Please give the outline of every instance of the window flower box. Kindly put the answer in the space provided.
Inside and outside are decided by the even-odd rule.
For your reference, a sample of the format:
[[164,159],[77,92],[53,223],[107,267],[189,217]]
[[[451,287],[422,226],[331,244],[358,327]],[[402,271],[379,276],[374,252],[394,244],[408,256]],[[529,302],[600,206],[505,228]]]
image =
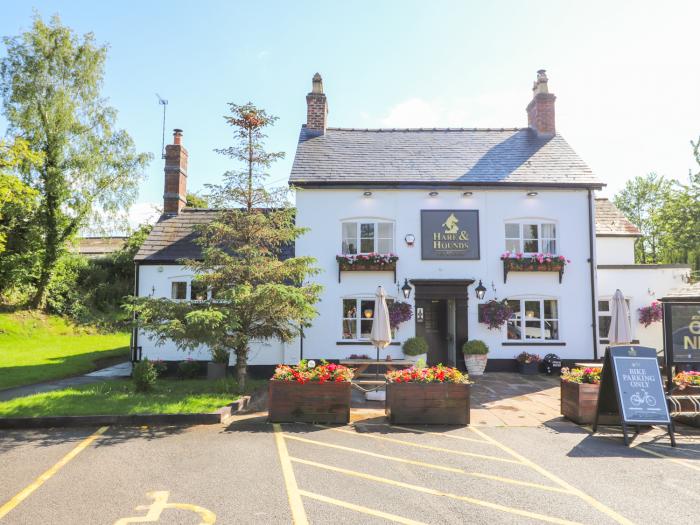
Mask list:
[[270,422],[302,422],[336,424],[348,424],[350,417],[351,383],[353,375],[352,369],[339,365],[325,363],[315,367],[312,362],[302,361],[298,366],[292,367],[285,365],[279,365],[269,383],[268,414]]
[[386,395],[386,414],[392,424],[425,424],[468,425],[470,421],[470,384],[467,376],[456,369],[440,366],[419,369],[414,367],[402,370],[392,371],[385,375],[387,380]]
[[367,253],[369,254],[359,254],[355,255],[349,254],[344,254],[335,256],[340,269],[344,271],[374,271],[395,270],[398,256],[394,254]]
[[504,272],[504,283],[507,282],[507,277],[509,272],[559,272],[559,282],[561,283],[565,266],[571,261],[562,255],[556,255],[548,253],[539,253],[531,255],[525,255],[520,252],[505,252],[500,256],[503,262]]
[[600,380],[601,368],[573,369],[563,368],[562,371],[560,395],[561,399],[561,414],[568,419],[578,424],[590,424],[594,422],[597,405],[600,386]]

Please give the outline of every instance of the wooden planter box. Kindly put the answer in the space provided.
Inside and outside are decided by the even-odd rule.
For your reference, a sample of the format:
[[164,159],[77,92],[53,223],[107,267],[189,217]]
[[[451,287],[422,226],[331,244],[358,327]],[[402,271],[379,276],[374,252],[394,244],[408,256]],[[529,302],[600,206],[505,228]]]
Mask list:
[[338,383],[328,382],[321,384],[317,382],[302,383],[283,381],[269,381],[268,415],[271,422],[302,422],[340,424],[349,423],[350,416],[351,382]]
[[427,424],[468,425],[470,421],[470,384],[440,383],[388,383],[386,389],[386,414],[392,424]]
[[538,374],[539,370],[540,362],[533,362],[525,364],[526,363],[517,362],[517,371],[522,374],[527,375],[534,375]]
[[363,263],[359,262],[352,264],[348,264],[343,262],[339,262],[339,266],[340,270],[345,271],[394,271],[396,268],[396,262],[389,263],[385,264],[381,264]]
[[559,275],[559,283],[561,283],[564,271],[564,265],[560,263],[535,263],[524,265],[519,265],[507,259],[503,260],[504,282],[505,284],[507,281],[507,275],[511,272],[557,272]]
[[572,421],[578,424],[590,424],[594,422],[600,388],[599,384],[576,383],[561,381],[561,414]]

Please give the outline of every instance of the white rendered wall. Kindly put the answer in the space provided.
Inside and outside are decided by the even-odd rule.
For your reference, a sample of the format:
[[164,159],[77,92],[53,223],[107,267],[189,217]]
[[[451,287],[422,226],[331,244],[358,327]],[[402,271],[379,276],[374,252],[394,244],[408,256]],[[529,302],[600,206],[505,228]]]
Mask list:
[[[314,256],[323,272],[315,279],[325,287],[318,307],[320,315],[305,333],[304,356],[311,358],[345,358],[354,353],[374,355],[374,347],[358,345],[336,345],[341,342],[342,314],[341,297],[373,296],[377,286],[382,285],[394,298],[400,295],[391,272],[342,272],[342,282],[338,284],[338,267],[335,257],[341,250],[341,224],[344,220],[370,218],[395,221],[395,251],[399,257],[397,274],[398,286],[406,279],[481,279],[488,290],[485,300],[496,298],[546,297],[559,299],[560,313],[560,339],[566,346],[502,346],[506,341],[505,330],[491,331],[477,321],[477,304],[472,285],[469,289],[468,325],[469,339],[483,339],[490,347],[490,358],[512,358],[523,350],[544,354],[553,352],[564,358],[593,358],[589,248],[588,191],[540,191],[537,197],[528,197],[525,190],[475,190],[473,196],[465,198],[459,190],[440,190],[438,197],[430,197],[427,190],[374,190],[371,198],[363,197],[363,189],[343,190],[306,190],[297,192],[297,224],[311,229],[296,243],[296,255]],[[504,226],[505,221],[528,218],[557,221],[559,252],[573,261],[567,266],[561,285],[556,273],[509,273],[507,285],[503,283],[503,266],[499,256],[505,251]],[[420,210],[479,210],[480,236],[480,261],[421,261]],[[416,333],[413,319],[400,327],[396,339],[401,342]],[[380,353],[398,358],[403,356],[400,346],[392,346]],[[411,248],[403,240],[408,233],[415,235],[417,243]]]
[[[139,265],[139,296],[152,296],[158,298],[171,298],[171,283],[175,281],[190,281],[193,275],[187,268],[177,265]],[[298,341],[287,344],[274,340],[259,342],[252,342],[250,351],[248,364],[252,365],[267,364],[276,364],[286,362],[296,362],[299,358],[299,345]],[[193,352],[187,352],[179,349],[171,341],[159,346],[142,331],[138,333],[138,344],[142,349],[142,356],[151,359],[160,359],[168,361],[182,360],[188,357],[197,360],[210,361],[210,354],[207,348],[203,347]],[[233,354],[229,364],[234,365],[236,360]],[[188,286],[187,297],[190,291]]]
[[653,347],[660,351],[663,346],[663,333],[662,322],[656,322],[645,328],[639,321],[639,308],[647,306],[667,294],[671,289],[680,287],[684,285],[683,277],[688,275],[689,267],[666,267],[654,265],[639,265],[635,268],[611,269],[599,268],[597,273],[599,296],[600,300],[607,300],[611,298],[616,289],[620,289],[625,296],[630,300],[632,335],[641,345]]
[[637,237],[597,237],[596,241],[597,261],[597,265],[628,264],[635,264],[634,247]]

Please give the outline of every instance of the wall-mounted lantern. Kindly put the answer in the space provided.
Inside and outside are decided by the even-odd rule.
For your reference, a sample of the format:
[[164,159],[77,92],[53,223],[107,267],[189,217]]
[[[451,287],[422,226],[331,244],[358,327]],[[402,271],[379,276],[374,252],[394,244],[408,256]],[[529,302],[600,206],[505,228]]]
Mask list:
[[403,295],[405,299],[409,299],[412,289],[406,278],[404,284],[401,288]]
[[415,243],[415,235],[410,233],[405,236],[405,241],[408,246],[413,246]]
[[486,289],[483,285],[481,280],[480,280],[478,285],[475,289],[475,293],[478,300],[482,300],[485,297]]

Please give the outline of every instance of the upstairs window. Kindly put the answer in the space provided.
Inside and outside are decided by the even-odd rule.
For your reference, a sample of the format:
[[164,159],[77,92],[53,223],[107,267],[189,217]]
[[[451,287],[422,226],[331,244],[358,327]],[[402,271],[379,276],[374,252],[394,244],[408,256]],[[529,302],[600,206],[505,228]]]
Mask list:
[[387,254],[394,252],[394,228],[392,222],[351,221],[353,222],[342,222],[342,253],[346,255],[373,253]]
[[509,222],[505,224],[505,237],[506,251],[514,253],[520,252],[525,254],[546,253],[557,254],[557,228],[555,223],[551,222],[544,222],[525,221],[521,222]]

